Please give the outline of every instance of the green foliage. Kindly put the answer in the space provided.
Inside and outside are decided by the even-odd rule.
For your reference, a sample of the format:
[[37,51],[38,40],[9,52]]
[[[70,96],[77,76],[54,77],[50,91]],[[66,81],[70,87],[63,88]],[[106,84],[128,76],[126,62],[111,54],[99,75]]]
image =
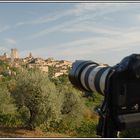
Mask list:
[[4,73],[7,68],[8,67],[9,67],[8,63],[4,61],[0,60],[0,74],[4,74]]
[[34,129],[36,126],[45,121],[48,123],[53,120],[54,121],[59,121],[60,114],[59,110],[60,112],[59,98],[54,84],[50,82],[47,75],[39,71],[35,71],[22,71],[22,73],[18,74],[16,78],[16,87],[13,91],[13,95],[16,101],[17,106],[20,108],[24,106],[27,107],[30,113],[30,118],[28,122],[28,126],[30,129]]
[[7,88],[6,84],[3,84],[1,81],[0,86],[0,113],[4,114],[13,113],[16,109],[14,104],[13,103],[13,99],[11,97],[10,93]]
[[56,71],[56,70],[55,66],[49,66],[48,69],[48,75],[51,80],[54,75]]
[[4,61],[0,60],[0,66],[4,68],[6,68],[8,65],[8,63]]
[[64,75],[66,74],[60,76],[56,79],[60,82],[57,84],[69,84],[70,83],[68,77],[68,75]]
[[59,89],[59,90],[61,98],[61,104],[62,102],[61,109],[61,117],[62,117],[60,122],[58,123],[53,123],[51,124],[51,128],[49,130],[57,131],[58,132],[62,133],[66,133],[70,132],[75,131],[76,127],[80,124],[83,119],[83,113],[85,109],[84,103],[83,102],[81,98],[81,94],[75,89],[71,86],[66,86],[66,85],[64,86],[63,84],[63,89],[62,91],[60,86]]
[[[48,74],[49,78],[56,86],[61,87],[59,86],[63,87],[63,85],[67,85],[68,87],[70,85],[71,87],[71,84],[68,78],[68,75],[64,74],[59,76],[59,77],[54,78]],[[51,72],[52,72],[52,71],[51,70]]]
[[61,111],[63,116],[66,116],[65,120],[66,119],[70,119],[74,118],[72,119],[76,120],[77,116],[79,121],[81,117],[84,110],[84,104],[81,99],[81,97],[78,91],[72,87],[63,86],[63,91],[60,91],[63,93],[61,93],[63,97],[62,98],[62,103],[63,101]]
[[20,117],[21,117],[18,113],[14,114],[16,113],[10,114],[12,113],[8,114],[0,114],[0,126],[7,127],[19,127],[23,126],[23,122]]
[[20,119],[22,122],[23,126],[24,126],[28,125],[28,121],[30,117],[30,113],[28,108],[26,106],[22,106],[22,107],[18,109],[18,113],[20,117],[17,118],[21,118]]
[[82,92],[81,92],[73,87],[69,81],[68,76],[66,75],[62,75],[58,77],[54,79],[53,80],[54,84],[55,83],[58,93],[59,92],[61,100],[60,99],[61,105],[62,120],[61,122],[62,126],[64,123],[65,125],[69,124],[69,127],[71,123],[72,125],[72,121],[75,125],[80,122],[83,116],[83,113],[85,108],[84,103],[82,99]]
[[[77,136],[84,137],[96,137],[95,133],[96,129],[95,129],[97,121],[95,121],[96,117],[92,115],[91,111],[91,107],[99,105],[101,99],[100,95],[95,93],[92,98],[82,98],[83,93],[72,86],[69,80],[67,75],[63,75],[56,78],[51,77],[55,71],[54,67],[49,67],[49,74],[46,74],[38,70],[32,69],[28,70],[27,68],[21,69],[11,69],[12,71],[16,71],[17,75],[16,75],[15,79],[9,77],[4,76],[4,81],[0,88],[0,124],[3,126],[17,127],[18,126],[26,126],[31,129],[35,129],[37,127],[41,128],[42,130],[53,131],[64,133],[68,133],[73,132],[77,133]],[[10,96],[12,92],[12,97]],[[4,82],[8,82],[9,83],[4,83]],[[87,110],[88,107],[88,112]]]
[[84,99],[85,101],[85,105],[89,108],[93,109],[94,107],[94,109],[100,106],[102,102],[104,97],[98,93],[94,92],[93,94],[92,92],[92,96]]
[[[86,134],[83,129],[83,133],[80,127],[78,130],[78,126],[84,127],[90,127],[86,129],[89,131],[92,127],[95,127],[95,125],[92,125],[94,123],[92,122],[97,123],[97,117],[93,116],[90,110],[89,111],[86,111],[86,106],[93,109],[93,106],[96,107],[102,99],[101,97],[102,96],[97,93],[93,94],[93,96],[89,98],[82,98],[82,94],[83,95],[85,94],[74,88],[69,81],[68,76],[64,75],[62,75],[53,81],[57,87],[57,90],[63,95],[62,100],[63,101],[62,108],[61,110],[63,119],[62,120],[57,127],[59,132],[61,132],[65,133],[68,131],[74,131],[76,130],[79,135],[84,137],[84,132],[85,134],[85,136],[94,136],[95,138],[95,132],[96,130],[94,129],[93,133],[89,135],[89,134],[88,133],[87,131]],[[85,113],[85,112],[87,113],[88,112],[88,118],[89,118],[93,121],[89,121],[88,119],[85,119],[85,121],[82,120],[85,118],[87,118],[87,116]],[[83,126],[86,125],[86,122],[88,126]],[[82,121],[82,125],[81,123]],[[91,126],[90,124],[91,123]]]
[[96,134],[96,127],[97,125],[94,121],[84,120],[79,127],[76,128],[76,131],[78,135],[78,137],[97,137]]

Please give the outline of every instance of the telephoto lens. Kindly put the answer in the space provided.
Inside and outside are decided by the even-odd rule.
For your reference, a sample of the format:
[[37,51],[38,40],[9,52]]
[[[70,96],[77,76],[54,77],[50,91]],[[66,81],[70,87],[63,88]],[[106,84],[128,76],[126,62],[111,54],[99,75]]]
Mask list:
[[106,87],[108,77],[111,70],[111,67],[103,64],[99,64],[92,61],[77,60],[72,64],[72,68],[69,74],[69,78],[72,84],[77,88],[81,90],[87,91],[90,92],[97,92],[102,94],[103,95],[104,95]]

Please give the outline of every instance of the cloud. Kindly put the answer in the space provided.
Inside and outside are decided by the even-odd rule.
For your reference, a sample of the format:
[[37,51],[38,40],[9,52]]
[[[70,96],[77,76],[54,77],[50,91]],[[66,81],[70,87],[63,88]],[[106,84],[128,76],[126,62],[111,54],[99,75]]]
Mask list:
[[[129,29],[128,30],[124,32],[125,31],[120,32],[118,36],[118,34],[114,34],[112,37],[110,34],[110,37],[106,36],[93,36],[93,37],[76,40],[74,40],[70,42],[59,44],[47,47],[43,47],[38,49],[31,50],[35,53],[44,56],[54,56],[58,58],[63,58],[71,60],[78,59],[86,58],[91,59],[89,58],[99,55],[103,55],[101,54],[105,53],[109,55],[109,52],[120,53],[121,51],[124,52],[134,50],[139,46],[140,46],[140,41],[139,37],[140,35],[140,31],[136,30],[138,29]],[[129,49],[132,48],[134,49]]]
[[82,32],[97,33],[101,35],[118,35],[122,33],[122,32],[123,31],[118,28],[109,27],[104,25],[101,26],[96,23],[91,23],[93,24],[89,23],[81,23],[77,24],[69,28],[65,28],[61,29],[61,32],[68,33]]
[[[53,32],[60,31],[58,30],[64,31],[64,30],[66,31],[65,27],[72,26],[73,26],[77,23],[78,25],[81,22],[89,20],[94,19],[97,17],[102,16],[105,14],[111,13],[111,12],[120,10],[124,10],[124,8],[128,8],[129,7],[128,4],[119,4],[113,3],[115,4],[103,3],[97,3],[99,4],[93,3],[82,3],[80,4],[75,4],[75,6],[70,10],[63,11],[63,13],[57,14],[51,17],[50,19],[46,17],[40,17],[39,19],[32,21],[26,23],[29,24],[41,24],[54,21],[56,20],[60,20],[62,18],[66,16],[68,17],[73,16],[73,18],[68,18],[70,19],[66,21],[57,25],[47,28],[44,29],[31,35],[28,39],[34,39],[42,36],[47,35]],[[86,27],[79,29],[79,31],[86,31],[86,30],[91,32],[91,31],[95,32],[93,31],[97,32],[95,28],[94,29],[88,28],[88,24],[87,27]],[[66,30],[68,31],[69,30],[73,31],[70,28]],[[19,25],[23,25],[23,23],[19,23]],[[104,32],[107,32],[106,28],[105,30],[104,28]],[[100,33],[99,29],[98,27],[98,33],[99,31]]]
[[[75,24],[80,25],[80,22],[82,22],[95,17],[93,16],[95,15],[88,16],[87,14],[87,16],[75,18],[72,20],[67,21],[55,26],[51,27],[45,29],[35,33],[31,35],[26,38],[27,40],[30,39],[34,39],[42,36],[47,35],[54,32],[59,31],[72,31],[76,32],[77,31],[79,27],[75,30],[72,26],[75,26]],[[85,26],[79,29],[79,31],[91,31],[89,32],[93,31],[91,32],[96,31],[97,33],[97,30],[101,32],[101,31],[98,27],[98,29],[93,28],[89,28],[87,24],[87,27],[85,27]],[[104,31],[104,32],[108,32],[105,28]],[[70,27],[68,30],[69,25]],[[110,31],[111,33],[111,30]]]
[[24,21],[16,23],[15,27],[26,25],[37,25],[44,24],[54,21],[58,20],[66,16],[69,16],[73,14],[73,10],[67,10],[64,12],[65,11],[60,12],[62,11],[59,12],[58,10],[56,14],[56,12],[51,15],[43,16],[40,17],[29,21]]
[[21,21],[17,23],[16,22],[16,26],[31,25],[35,25],[47,23],[53,21],[58,20],[66,16],[79,16],[81,14],[86,13],[91,11],[95,12],[93,13],[91,13],[95,15],[96,12],[96,15],[98,15],[102,13],[100,12],[105,13],[112,12],[112,10],[115,11],[120,9],[124,9],[122,8],[129,6],[126,4],[120,4],[116,3],[112,4],[108,3],[77,3],[79,4],[74,4],[74,6],[70,9],[66,10],[65,8],[65,11],[63,10],[60,11],[60,10],[56,12],[54,12],[48,15],[48,14],[47,12],[47,16],[43,16],[36,19],[35,19],[28,21]]
[[50,27],[35,33],[25,38],[28,40],[29,39],[34,39],[42,36],[47,35],[54,32],[58,31],[62,31],[60,30],[63,29],[63,28],[68,26],[73,25],[81,21],[90,18],[88,17],[82,17],[84,18],[79,18],[72,20],[64,22],[56,26]]
[[0,33],[6,31],[10,29],[10,26],[3,26],[5,27],[0,27]]
[[[54,12],[50,14],[46,13],[48,14],[46,16],[42,16],[38,18],[31,20],[25,21],[21,21],[17,22],[14,26],[10,27],[11,26],[6,26],[1,28],[0,31],[1,32],[5,31],[11,28],[19,27],[27,25],[37,25],[44,24],[58,20],[59,20],[64,17],[73,16],[75,18],[74,16],[76,16],[76,18],[80,16],[88,16],[88,18],[98,17],[99,16],[110,13],[110,12],[117,11],[122,9],[123,11],[126,8],[130,7],[130,4],[120,3],[76,3],[78,4],[74,4],[74,6],[70,9],[66,10],[66,9],[60,11]],[[88,15],[83,15],[86,14]]]
[[76,15],[80,15],[84,13],[87,13],[92,12],[92,14],[99,15],[101,15],[108,14],[108,13],[120,10],[123,10],[130,7],[131,6],[130,4],[122,3],[79,3],[81,4],[77,4],[76,3],[75,8],[74,10]]
[[10,45],[14,45],[18,43],[17,42],[16,40],[11,38],[7,38],[6,40],[5,38],[6,43]]

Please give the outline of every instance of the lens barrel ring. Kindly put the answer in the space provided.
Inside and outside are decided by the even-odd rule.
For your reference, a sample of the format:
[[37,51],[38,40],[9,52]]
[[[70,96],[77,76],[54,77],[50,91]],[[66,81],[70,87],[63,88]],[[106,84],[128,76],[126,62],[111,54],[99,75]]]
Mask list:
[[98,64],[92,61],[85,61],[79,60],[78,62],[78,60],[73,64],[72,68],[71,72],[70,70],[69,78],[72,84],[76,86],[75,87],[79,88],[80,89],[84,89],[85,91],[89,91],[84,87],[83,86],[81,83],[81,80],[80,79],[82,71],[86,68],[84,67],[88,67],[86,66],[93,64],[99,65]]

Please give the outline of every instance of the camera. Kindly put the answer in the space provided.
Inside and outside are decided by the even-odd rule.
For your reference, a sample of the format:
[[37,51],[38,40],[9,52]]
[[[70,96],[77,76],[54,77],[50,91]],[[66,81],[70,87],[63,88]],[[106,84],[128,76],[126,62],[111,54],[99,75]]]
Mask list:
[[[140,54],[132,54],[130,55],[125,57],[117,64],[113,66],[110,66],[106,64],[99,64],[93,61],[77,60],[72,64],[72,68],[70,71],[69,75],[69,79],[74,86],[79,89],[83,91],[90,92],[96,92],[102,94],[104,97],[104,106],[106,107],[106,111],[110,117],[112,124],[116,131],[120,131],[129,128],[135,128],[140,127]],[[104,113],[102,110],[101,114]]]

